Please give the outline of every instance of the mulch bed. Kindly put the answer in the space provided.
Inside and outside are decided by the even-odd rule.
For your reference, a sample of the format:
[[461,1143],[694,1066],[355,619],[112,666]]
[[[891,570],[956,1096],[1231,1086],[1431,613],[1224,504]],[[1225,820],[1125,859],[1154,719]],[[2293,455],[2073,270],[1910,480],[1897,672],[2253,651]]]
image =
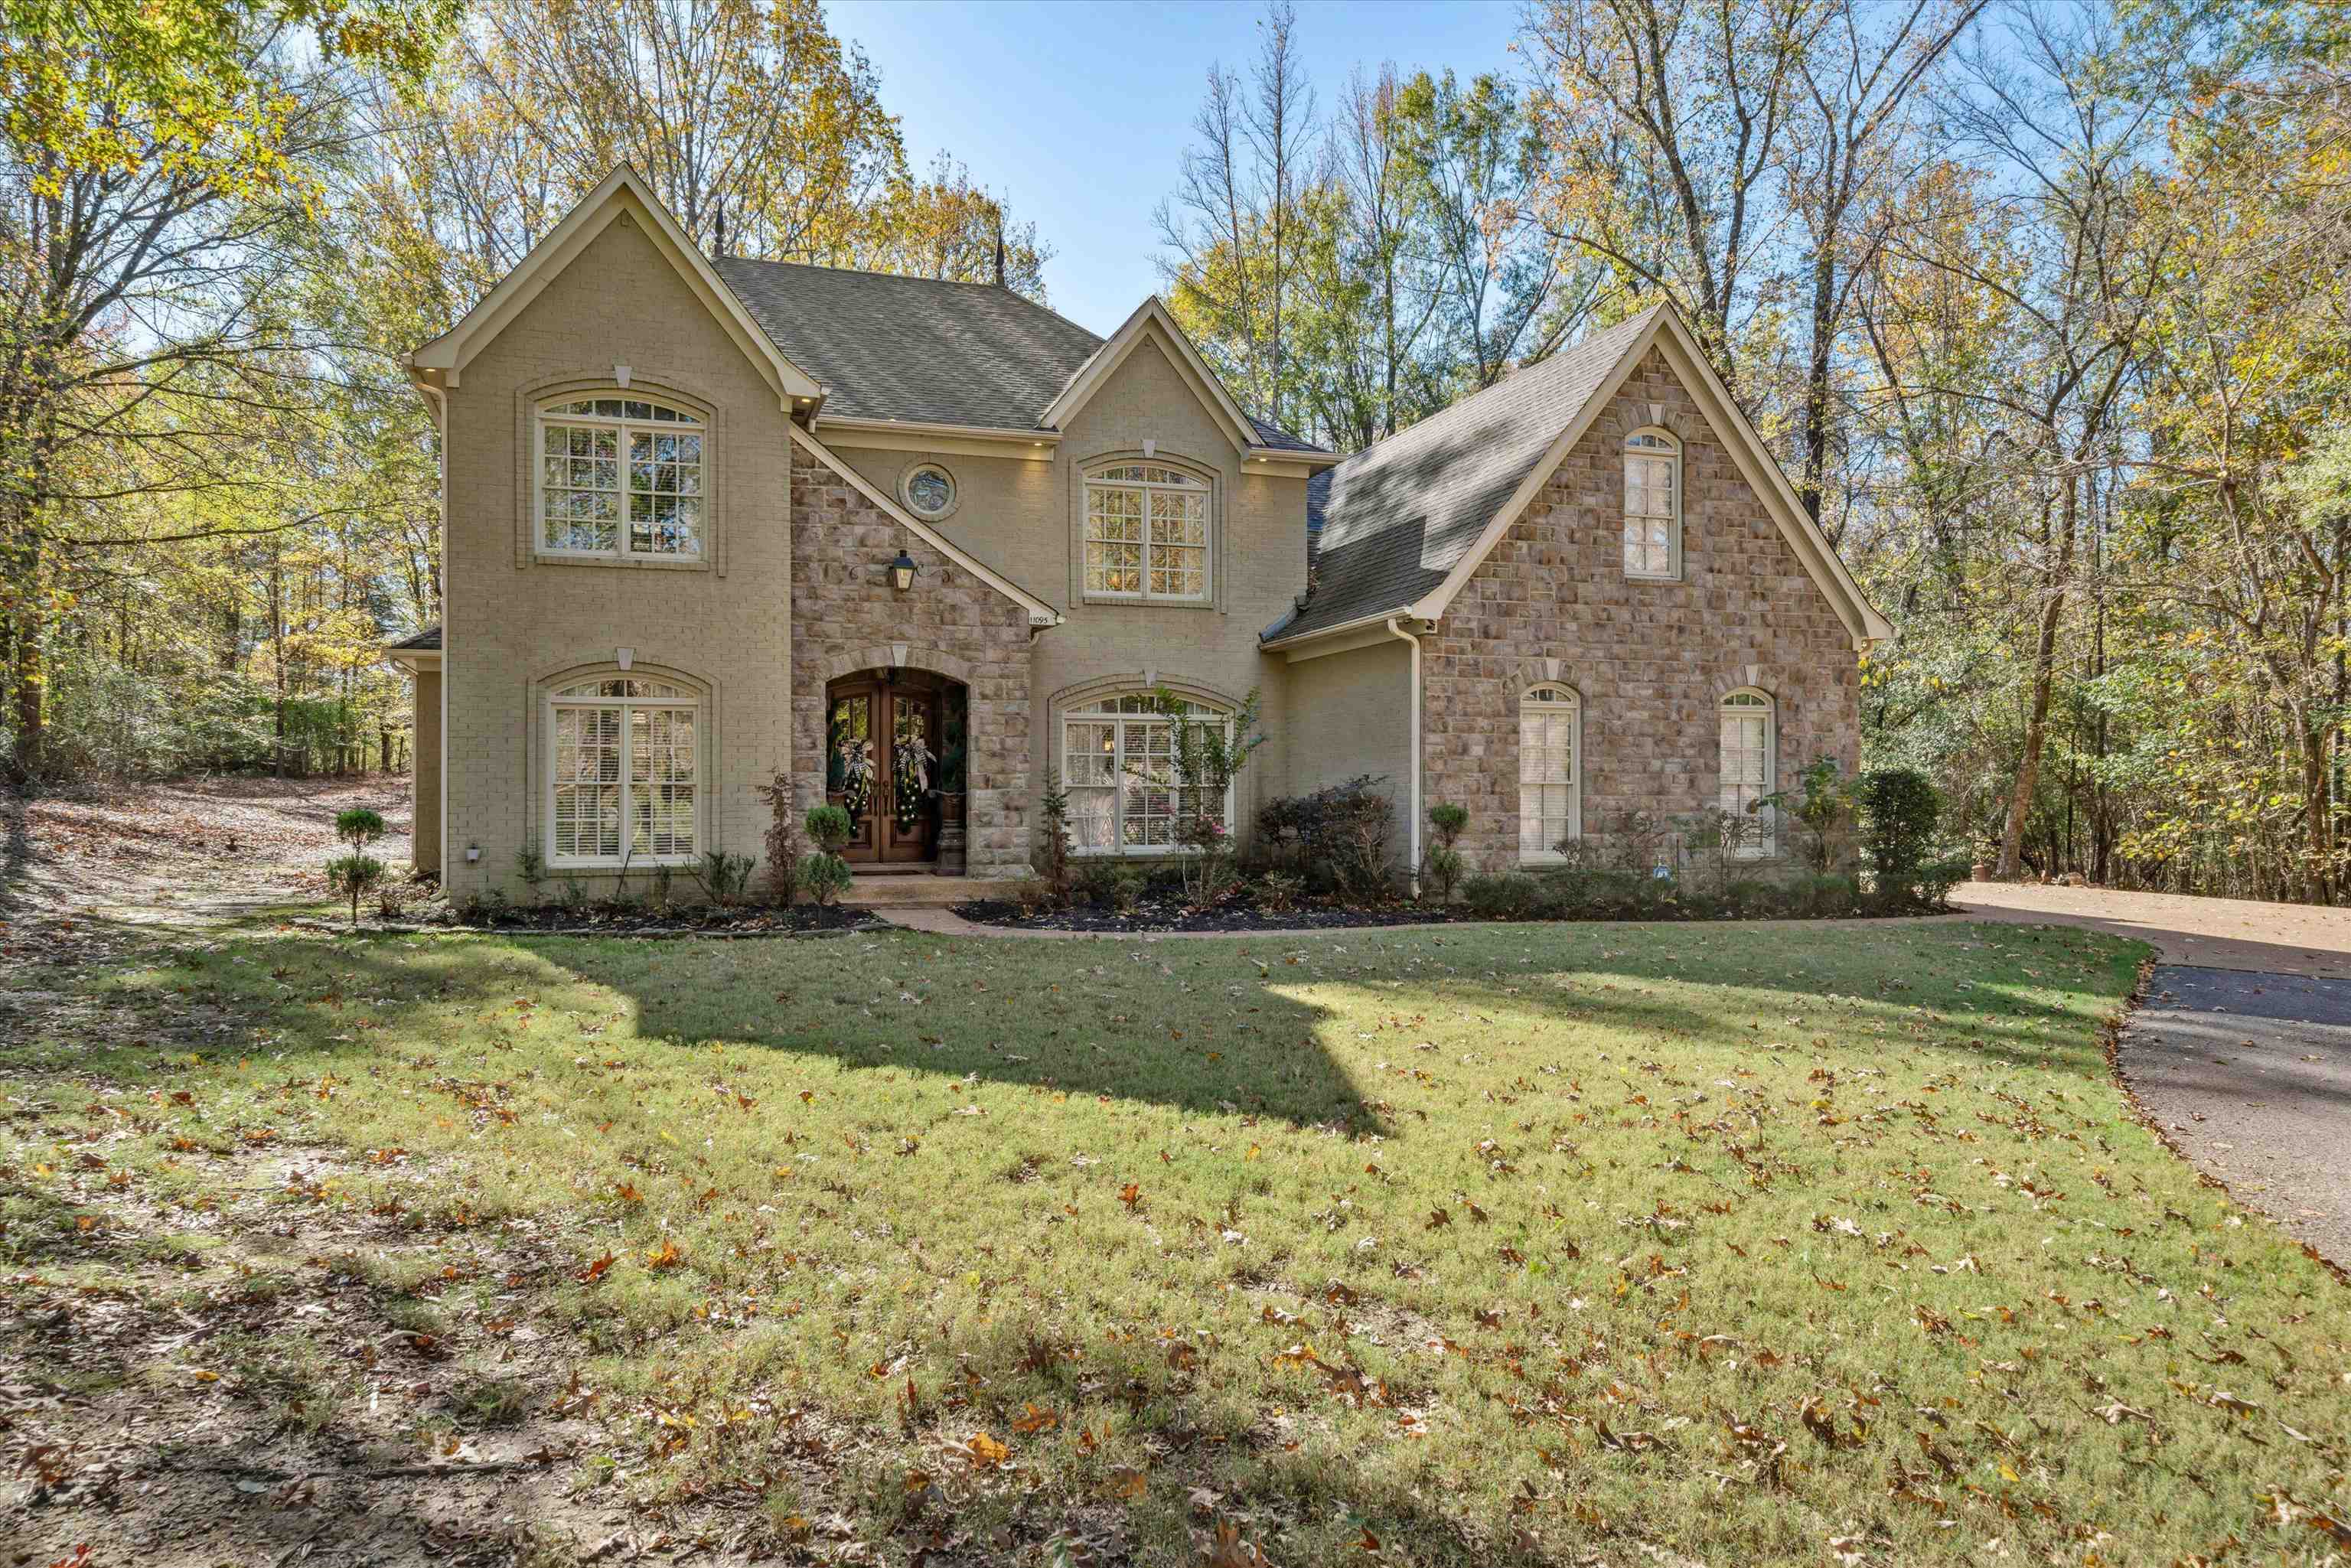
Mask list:
[[599,936],[660,937],[694,936],[749,936],[838,934],[887,928],[889,924],[864,908],[798,904],[787,909],[761,905],[722,910],[699,906],[657,913],[648,909],[569,908],[549,905],[483,912],[468,921],[451,912],[403,922],[371,921],[363,912],[360,928]]
[[1309,905],[1278,913],[1261,910],[1247,903],[1227,903],[1202,909],[1176,902],[1144,899],[1130,915],[1081,904],[1066,910],[1027,911],[1021,904],[1001,900],[977,900],[953,905],[953,913],[977,924],[1017,929],[1058,930],[1114,934],[1190,932],[1237,933],[1301,929],[1335,929],[1475,921],[1466,911],[1409,905],[1364,907]]

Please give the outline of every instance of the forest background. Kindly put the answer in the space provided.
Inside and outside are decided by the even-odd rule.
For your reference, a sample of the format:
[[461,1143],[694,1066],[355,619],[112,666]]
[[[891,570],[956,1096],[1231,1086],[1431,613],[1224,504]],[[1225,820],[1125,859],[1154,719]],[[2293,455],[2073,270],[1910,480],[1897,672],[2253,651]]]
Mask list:
[[[1543,0],[1487,74],[1366,60],[1343,80],[1311,80],[1291,10],[1233,11],[1232,66],[1208,74],[1179,174],[1134,242],[1157,260],[1172,308],[1245,402],[1337,450],[1355,450],[1661,298],[1681,312],[1897,634],[1865,660],[1865,760],[1923,768],[1943,787],[1963,849],[2016,871],[2080,871],[2105,883],[2329,902],[2351,896],[2351,630],[2345,598],[2351,557],[2351,15],[2336,6],[2165,0]],[[0,759],[19,789],[221,769],[348,771],[404,765],[408,695],[382,644],[439,619],[434,433],[401,357],[454,320],[616,162],[636,166],[705,250],[987,282],[1042,300],[1053,240],[949,153],[913,162],[877,69],[811,0],[622,0],[599,6],[499,0],[0,0]]]

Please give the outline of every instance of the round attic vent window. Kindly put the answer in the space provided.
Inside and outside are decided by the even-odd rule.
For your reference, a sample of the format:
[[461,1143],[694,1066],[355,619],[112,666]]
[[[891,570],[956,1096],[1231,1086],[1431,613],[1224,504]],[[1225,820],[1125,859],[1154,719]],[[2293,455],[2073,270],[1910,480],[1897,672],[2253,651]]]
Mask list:
[[909,472],[904,485],[904,498],[912,511],[924,518],[935,518],[946,516],[954,507],[956,492],[953,477],[938,465],[923,465]]

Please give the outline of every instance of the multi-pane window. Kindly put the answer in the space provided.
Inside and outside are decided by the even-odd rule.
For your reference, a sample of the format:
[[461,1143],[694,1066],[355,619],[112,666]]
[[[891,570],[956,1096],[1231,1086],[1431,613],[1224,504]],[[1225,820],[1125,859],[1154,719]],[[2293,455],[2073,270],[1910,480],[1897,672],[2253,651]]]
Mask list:
[[551,404],[540,412],[540,550],[550,553],[677,559],[699,557],[704,528],[705,437],[701,419],[694,413],[650,401],[601,394]]
[[1720,810],[1748,824],[1735,852],[1747,857],[1768,857],[1773,853],[1775,827],[1771,808],[1759,804],[1774,790],[1774,718],[1771,698],[1755,690],[1742,690],[1725,696],[1720,706]]
[[[1062,779],[1070,800],[1072,847],[1080,853],[1112,854],[1165,853],[1176,848],[1177,816],[1198,808],[1176,787],[1176,721],[1158,712],[1149,696],[1134,694],[1098,700],[1066,715],[1062,727]],[[1229,716],[1206,705],[1186,703],[1184,722],[1227,727]],[[1207,803],[1229,832],[1233,825],[1231,791],[1227,789],[1222,800]]]
[[1084,571],[1088,595],[1198,601],[1208,597],[1208,485],[1187,473],[1158,464],[1131,463],[1106,467],[1088,476],[1085,486]]
[[1680,571],[1680,518],[1679,448],[1672,437],[1659,431],[1644,430],[1627,438],[1624,457],[1625,504],[1624,524],[1624,562],[1628,577],[1677,578]]
[[685,862],[697,857],[698,698],[674,685],[638,678],[603,677],[558,691],[549,701],[549,863],[559,866]]
[[1580,836],[1580,704],[1574,692],[1562,685],[1537,684],[1523,695],[1520,705],[1520,860],[1533,862],[1560,859],[1562,842]]

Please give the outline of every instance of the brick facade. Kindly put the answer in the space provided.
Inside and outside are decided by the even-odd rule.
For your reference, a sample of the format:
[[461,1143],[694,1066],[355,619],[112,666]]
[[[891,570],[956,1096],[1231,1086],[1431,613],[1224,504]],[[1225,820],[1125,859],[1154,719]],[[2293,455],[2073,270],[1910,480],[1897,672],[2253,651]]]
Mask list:
[[[902,667],[935,671],[966,685],[968,698],[967,871],[972,876],[1020,874],[1027,868],[1032,805],[1030,765],[1030,637],[1027,610],[929,546],[797,443],[791,451],[791,644],[795,680],[791,701],[793,752],[801,761],[796,779],[804,808],[823,802],[827,684],[863,669]],[[883,569],[903,549],[918,566],[914,589],[902,595],[888,583]]]
[[[1635,810],[1667,816],[1702,810],[1719,799],[1719,699],[1744,685],[1766,691],[1776,702],[1776,772],[1782,789],[1811,758],[1828,755],[1849,771],[1858,758],[1858,664],[1850,634],[1662,356],[1653,349],[1452,602],[1424,651],[1424,800],[1464,803],[1472,813],[1462,846],[1472,867],[1514,864],[1519,857],[1519,697],[1531,684],[1553,679],[1576,689],[1583,702],[1583,824],[1586,837],[1612,833]],[[1684,575],[1673,583],[1627,580],[1622,564],[1623,442],[1628,434],[1660,423],[1682,442]]]

